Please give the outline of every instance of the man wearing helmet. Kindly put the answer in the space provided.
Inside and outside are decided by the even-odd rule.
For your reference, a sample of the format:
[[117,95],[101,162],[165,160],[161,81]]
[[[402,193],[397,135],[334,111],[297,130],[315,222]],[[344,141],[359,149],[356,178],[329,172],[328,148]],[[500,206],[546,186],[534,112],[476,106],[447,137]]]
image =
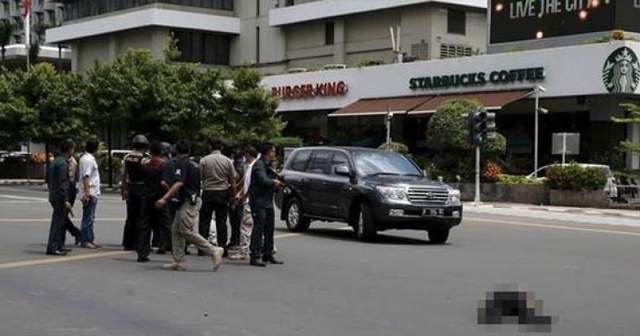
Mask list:
[[122,243],[125,250],[134,251],[138,243],[137,236],[137,225],[140,218],[144,188],[144,176],[142,162],[149,144],[147,139],[143,134],[138,134],[133,138],[132,143],[133,151],[125,156],[123,160],[123,171],[121,181],[121,191],[122,199],[127,202],[127,218],[125,224]]

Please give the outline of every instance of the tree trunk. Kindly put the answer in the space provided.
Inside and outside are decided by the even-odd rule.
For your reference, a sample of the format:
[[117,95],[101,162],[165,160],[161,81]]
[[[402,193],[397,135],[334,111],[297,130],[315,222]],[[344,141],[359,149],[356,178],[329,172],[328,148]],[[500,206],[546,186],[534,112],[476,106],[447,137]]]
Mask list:
[[1,50],[1,59],[3,64],[4,64],[5,58],[5,56],[6,50],[4,45],[2,45]]
[[45,142],[45,184],[48,184],[49,180],[49,170],[50,164],[49,155],[49,147],[48,142]]

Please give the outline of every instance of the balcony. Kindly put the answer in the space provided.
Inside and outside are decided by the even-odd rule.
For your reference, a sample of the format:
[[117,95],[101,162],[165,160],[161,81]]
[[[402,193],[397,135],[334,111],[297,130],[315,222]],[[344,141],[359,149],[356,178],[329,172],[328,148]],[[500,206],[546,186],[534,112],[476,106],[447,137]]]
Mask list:
[[299,23],[330,18],[368,12],[407,6],[432,3],[437,4],[454,5],[482,9],[487,9],[487,0],[377,0],[356,1],[350,0],[323,0],[313,2],[273,9],[270,12],[269,22],[271,26],[282,26]]

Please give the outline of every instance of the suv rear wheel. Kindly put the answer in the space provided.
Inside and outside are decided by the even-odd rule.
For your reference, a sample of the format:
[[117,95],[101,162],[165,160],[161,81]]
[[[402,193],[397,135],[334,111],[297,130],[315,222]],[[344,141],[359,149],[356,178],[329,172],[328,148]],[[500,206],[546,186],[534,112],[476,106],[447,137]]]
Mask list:
[[299,199],[295,197],[289,200],[286,207],[286,219],[285,221],[287,226],[290,231],[301,232],[308,231],[310,224],[310,219],[303,217],[302,212],[301,203]]
[[450,228],[448,227],[436,227],[428,229],[429,241],[435,244],[445,244],[448,239],[449,234],[450,232]]
[[375,220],[372,209],[370,203],[365,202],[360,205],[359,210],[357,221],[355,221],[354,229],[355,229],[357,236],[361,241],[373,241],[376,237],[377,234]]

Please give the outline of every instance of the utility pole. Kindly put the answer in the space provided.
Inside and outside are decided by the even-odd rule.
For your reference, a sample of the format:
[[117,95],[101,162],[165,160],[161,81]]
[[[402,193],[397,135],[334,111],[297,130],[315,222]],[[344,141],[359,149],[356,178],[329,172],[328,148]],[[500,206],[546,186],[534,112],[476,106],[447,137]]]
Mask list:
[[480,188],[481,186],[480,176],[481,172],[481,148],[496,130],[495,119],[495,113],[489,113],[484,110],[476,111],[463,115],[468,121],[469,143],[475,150],[475,191],[474,202],[478,203],[481,202]]
[[392,123],[393,114],[391,111],[390,106],[388,106],[388,109],[385,122],[386,128],[386,146],[388,150],[391,150],[391,145],[392,141],[391,134],[391,121]]

